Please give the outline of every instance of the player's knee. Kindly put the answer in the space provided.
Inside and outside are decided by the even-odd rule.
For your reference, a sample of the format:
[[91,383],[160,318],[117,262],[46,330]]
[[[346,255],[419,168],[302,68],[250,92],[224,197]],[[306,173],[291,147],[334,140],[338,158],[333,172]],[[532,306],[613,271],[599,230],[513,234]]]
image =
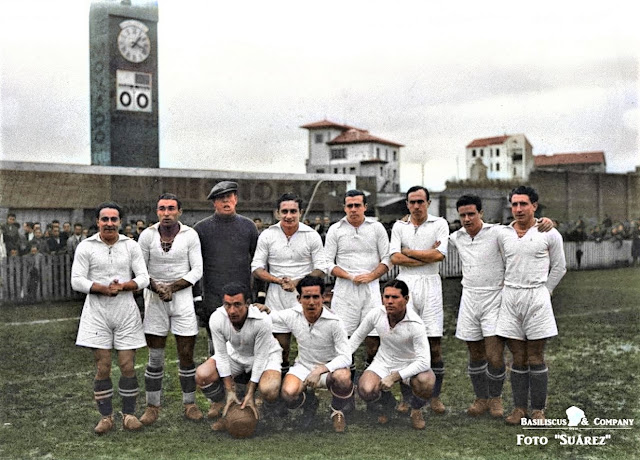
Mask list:
[[280,373],[278,373],[277,378],[268,377],[263,376],[260,381],[258,389],[262,396],[264,400],[271,402],[275,401],[278,397],[280,393]]
[[[206,362],[196,368],[195,380],[197,385],[200,387],[213,383],[216,379],[217,375],[213,372],[211,367],[208,362]],[[215,364],[212,368],[215,369]]]
[[435,375],[432,370],[428,370],[430,371],[420,373],[411,379],[411,383],[412,391],[419,397],[423,399],[428,399],[431,395],[433,389],[435,385]]
[[350,391],[352,386],[351,375],[351,371],[347,368],[342,368],[344,369],[339,369],[331,373],[327,383],[331,386],[331,390],[337,393],[342,394]]
[[379,385],[370,380],[366,379],[364,380],[361,378],[358,384],[358,393],[361,399],[365,401],[371,401],[376,399],[379,395]]
[[296,387],[291,386],[287,385],[283,385],[280,393],[282,398],[287,405],[295,404],[297,400],[300,393]]

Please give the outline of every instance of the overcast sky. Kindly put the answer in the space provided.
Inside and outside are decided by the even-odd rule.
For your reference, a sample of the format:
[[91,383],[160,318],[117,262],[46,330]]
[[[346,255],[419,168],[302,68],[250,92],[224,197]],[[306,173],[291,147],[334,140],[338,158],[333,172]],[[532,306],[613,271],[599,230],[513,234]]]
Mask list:
[[[499,2],[353,1],[193,1],[159,0],[160,166],[169,167],[303,173],[307,151],[307,132],[298,126],[325,119],[369,130],[374,135],[406,145],[401,151],[402,190],[422,181],[420,165],[424,164],[425,185],[440,191],[446,180],[463,173],[464,146],[475,138],[524,133],[537,154],[604,150],[609,172],[628,172],[640,164],[638,141],[638,112],[640,33],[632,2],[579,2],[575,1]],[[89,75],[89,2],[85,0],[0,1],[0,159],[90,164]]]

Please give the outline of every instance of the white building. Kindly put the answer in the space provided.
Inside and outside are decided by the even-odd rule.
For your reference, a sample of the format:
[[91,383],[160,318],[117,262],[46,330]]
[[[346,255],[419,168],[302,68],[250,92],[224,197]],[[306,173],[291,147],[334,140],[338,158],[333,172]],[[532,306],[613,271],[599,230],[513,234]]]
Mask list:
[[534,166],[534,159],[532,151],[532,146],[523,133],[487,138],[476,139],[466,146],[466,178],[475,181],[486,179],[501,180],[508,180],[517,179],[528,180],[529,175]]
[[377,184],[377,193],[392,193],[400,191],[399,165],[400,157],[400,149],[404,145],[371,135],[368,131],[324,120],[301,126],[309,131],[309,150],[306,165],[306,173],[354,174],[360,176],[375,177]]

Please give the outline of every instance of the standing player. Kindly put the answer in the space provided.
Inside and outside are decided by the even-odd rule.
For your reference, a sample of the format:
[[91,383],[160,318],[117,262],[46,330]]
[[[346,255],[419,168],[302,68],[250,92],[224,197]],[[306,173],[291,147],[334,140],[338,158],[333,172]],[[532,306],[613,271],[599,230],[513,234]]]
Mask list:
[[[457,249],[461,261],[463,274],[462,283],[463,288],[457,322],[456,337],[466,342],[469,350],[469,362],[468,369],[476,399],[466,412],[472,416],[480,415],[488,411],[494,417],[502,417],[504,412],[501,396],[506,372],[503,355],[504,344],[502,340],[494,334],[501,301],[504,276],[504,261],[497,241],[500,225],[483,223],[482,199],[474,195],[464,195],[457,201],[456,205],[463,228],[450,235],[449,240],[450,244]],[[547,231],[554,227],[550,219],[543,219],[538,226],[540,231]]]
[[532,419],[543,420],[547,397],[548,369],[544,360],[544,349],[547,339],[557,335],[557,328],[551,302],[551,294],[566,272],[566,267],[562,237],[556,229],[542,234],[536,227],[534,214],[538,206],[538,194],[532,187],[520,186],[511,191],[509,199],[514,220],[511,225],[500,229],[498,241],[506,259],[503,296],[495,333],[506,340],[507,345],[513,356],[511,383],[515,409],[505,420],[510,424],[519,424],[527,415],[529,396],[531,401]]
[[306,275],[296,286],[299,304],[291,309],[277,311],[273,311],[271,315],[275,326],[282,330],[290,330],[295,337],[298,345],[298,355],[294,365],[285,376],[282,386],[282,398],[290,409],[303,408],[302,428],[308,428],[313,421],[318,405],[318,400],[314,392],[314,388],[327,388],[332,393],[331,416],[335,432],[345,432],[346,422],[343,409],[353,398],[354,388],[351,378],[349,368],[351,361],[346,331],[340,318],[329,310],[323,307],[324,279]]
[[[211,316],[209,325],[216,353],[201,365],[196,370],[196,382],[211,403],[208,418],[217,417],[220,413],[224,416],[231,405],[240,402],[235,388],[234,377],[250,374],[246,392],[241,407],[251,407],[258,419],[258,414],[255,403],[255,390],[259,390],[264,400],[265,408],[274,406],[280,392],[282,350],[273,336],[270,318],[248,302],[250,295],[248,288],[238,283],[228,283],[223,290],[223,308],[217,309]],[[216,431],[223,429],[223,424],[218,420],[211,428]]]
[[[368,312],[380,305],[380,293],[379,278],[389,270],[389,242],[385,228],[380,222],[365,216],[367,206],[365,193],[358,190],[349,190],[344,197],[344,209],[346,216],[329,228],[326,238],[325,249],[330,273],[337,278],[333,293],[331,308],[342,320],[350,337]],[[371,363],[379,345],[379,336],[365,337],[366,357],[366,367]],[[351,370],[355,374],[355,363],[352,363]]]
[[[302,210],[302,201],[295,194],[285,193],[278,199],[276,206],[279,222],[263,231],[260,235],[251,267],[254,277],[269,283],[265,304],[274,310],[279,311],[295,307],[298,303],[296,295],[296,286],[305,275],[324,277],[326,269],[326,260],[321,238],[312,228],[299,221]],[[289,356],[291,332],[281,328],[278,324],[274,324],[273,333],[283,349],[283,375],[289,370]]]
[[123,407],[123,427],[128,430],[137,430],[143,426],[135,416],[136,400],[139,390],[134,366],[135,350],[146,346],[139,309],[133,299],[133,291],[145,288],[149,283],[149,277],[140,248],[136,242],[118,232],[122,216],[121,208],[115,203],[107,202],[99,205],[96,211],[96,219],[99,232],[81,242],[77,247],[72,267],[71,285],[74,290],[87,294],[82,311],[76,344],[93,349],[97,370],[94,380],[94,397],[102,417],[94,430],[98,435],[110,431],[114,425],[112,405],[113,388],[111,380],[111,350],[116,348],[121,375],[118,385]]
[[[413,186],[406,193],[406,205],[410,212],[410,220],[397,222],[393,225],[390,246],[391,262],[400,267],[398,279],[403,281],[408,285],[411,296],[410,303],[421,318],[426,328],[431,354],[431,367],[436,377],[430,405],[431,409],[438,414],[445,413],[445,407],[440,398],[440,394],[444,375],[444,365],[441,346],[441,338],[443,334],[443,310],[442,285],[439,273],[439,264],[445,257],[447,253],[449,230],[448,224],[445,219],[428,214],[430,202],[428,190],[421,186]],[[409,393],[406,387],[401,387],[406,400]]]
[[395,400],[390,391],[395,382],[401,382],[412,390],[410,416],[413,428],[423,430],[426,425],[421,409],[431,395],[435,382],[435,376],[430,367],[429,344],[424,326],[417,314],[407,306],[409,299],[409,289],[405,282],[398,280],[391,280],[385,284],[382,296],[384,307],[380,306],[369,313],[350,339],[348,344],[352,353],[356,350],[364,338],[374,329],[378,332],[381,342],[380,347],[372,363],[363,373],[359,380],[358,391],[362,399],[366,401],[369,408],[379,414],[378,419],[379,423],[387,423],[389,411],[395,404]]
[[202,276],[202,259],[199,237],[193,229],[181,223],[179,219],[182,214],[181,202],[175,194],[165,193],[158,198],[156,210],[159,222],[144,230],[140,235],[138,241],[143,253],[150,277],[150,285],[144,294],[145,306],[144,327],[146,339],[149,350],[149,358],[145,373],[145,382],[147,407],[140,421],[145,425],[150,425],[157,420],[161,403],[162,385],[164,371],[165,349],[167,336],[170,331],[175,335],[179,361],[179,378],[183,396],[184,414],[187,419],[199,420],[204,416],[195,403],[195,366],[193,357],[198,328],[193,302],[192,287]]
[[194,293],[196,304],[196,311],[209,336],[209,353],[214,354],[209,327],[209,318],[213,311],[222,305],[222,292],[225,285],[231,282],[238,282],[247,286],[251,286],[251,263],[256,247],[258,232],[253,222],[249,219],[236,213],[236,208],[238,201],[238,183],[230,181],[221,181],[212,188],[206,199],[212,200],[215,211],[213,215],[198,222],[194,227],[200,238],[203,262],[203,276],[201,282],[195,286]]

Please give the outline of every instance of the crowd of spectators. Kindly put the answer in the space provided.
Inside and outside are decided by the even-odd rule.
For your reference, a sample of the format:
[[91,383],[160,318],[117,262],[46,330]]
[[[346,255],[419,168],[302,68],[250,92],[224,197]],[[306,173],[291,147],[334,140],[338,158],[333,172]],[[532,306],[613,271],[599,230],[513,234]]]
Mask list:
[[595,219],[586,219],[580,218],[575,221],[556,223],[558,229],[566,241],[593,241],[597,242],[608,241],[618,242],[621,246],[623,240],[631,240],[639,238],[640,230],[640,219],[620,221],[613,221],[609,216],[605,216],[605,218],[600,222]]
[[[43,227],[40,222],[26,222],[21,225],[16,220],[15,214],[9,213],[5,223],[0,224],[0,258],[38,254],[73,254],[79,242],[95,233],[98,229],[93,225],[88,227],[78,222],[73,224],[54,220]],[[608,215],[601,222],[593,218],[585,219],[581,217],[575,221],[563,222],[556,222],[556,227],[563,236],[565,241],[593,241],[597,242],[608,241],[618,242],[621,246],[623,240],[634,240],[634,245],[640,248],[640,219],[628,221],[613,221]],[[142,218],[124,225],[121,229],[121,233],[135,240],[145,228],[153,223],[146,223]],[[303,222],[319,233],[323,241],[332,222],[329,217],[317,217],[312,221],[307,219]],[[270,225],[257,217],[254,221],[259,232]],[[462,227],[457,219],[449,224],[451,233]],[[384,225],[390,234],[393,221]]]

